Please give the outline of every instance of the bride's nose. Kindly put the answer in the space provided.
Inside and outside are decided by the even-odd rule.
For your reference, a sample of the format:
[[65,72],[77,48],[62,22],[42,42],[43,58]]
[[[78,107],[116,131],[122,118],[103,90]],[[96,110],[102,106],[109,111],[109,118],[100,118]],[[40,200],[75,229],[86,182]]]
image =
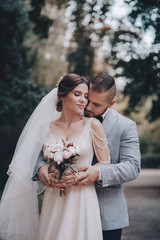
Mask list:
[[82,95],[80,99],[80,102],[85,102],[86,100],[85,96]]

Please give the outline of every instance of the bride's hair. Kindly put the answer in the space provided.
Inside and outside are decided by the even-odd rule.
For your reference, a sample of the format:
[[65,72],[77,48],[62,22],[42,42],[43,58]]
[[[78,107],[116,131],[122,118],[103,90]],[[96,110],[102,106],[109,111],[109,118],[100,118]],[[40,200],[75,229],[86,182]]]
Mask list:
[[56,106],[57,111],[60,112],[62,111],[62,97],[66,97],[69,92],[73,90],[76,86],[82,83],[85,83],[88,87],[89,89],[89,84],[87,80],[83,77],[79,75],[75,74],[68,74],[66,75],[62,78],[60,80],[58,84],[58,93],[57,91],[58,98]]

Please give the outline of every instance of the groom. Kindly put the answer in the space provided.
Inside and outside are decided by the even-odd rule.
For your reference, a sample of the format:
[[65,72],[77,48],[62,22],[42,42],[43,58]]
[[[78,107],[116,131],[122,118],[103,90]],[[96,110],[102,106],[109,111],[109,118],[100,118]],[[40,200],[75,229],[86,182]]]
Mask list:
[[[89,117],[96,117],[101,121],[107,138],[111,157],[111,165],[87,166],[82,167],[79,171],[84,171],[84,174],[80,175],[78,181],[77,185],[86,185],[95,182],[96,189],[99,202],[104,240],[120,240],[121,236],[122,228],[129,225],[127,205],[123,190],[122,184],[135,179],[138,175],[140,171],[140,158],[139,141],[135,122],[119,114],[119,113],[112,109],[113,104],[115,103],[114,99],[116,92],[116,87],[114,79],[110,75],[102,74],[92,80],[89,91],[89,102],[85,110],[85,115]],[[39,164],[39,177],[42,183],[46,185],[48,184],[48,180],[47,169],[42,160]],[[67,185],[74,183],[71,176],[67,175],[65,180]],[[96,163],[96,158],[94,158],[93,163]],[[49,179],[50,183],[52,183],[52,179]]]

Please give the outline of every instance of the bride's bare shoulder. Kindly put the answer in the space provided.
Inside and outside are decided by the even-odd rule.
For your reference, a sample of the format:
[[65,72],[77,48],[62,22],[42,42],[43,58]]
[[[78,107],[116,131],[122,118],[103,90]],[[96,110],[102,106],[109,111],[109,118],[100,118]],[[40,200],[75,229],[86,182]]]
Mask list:
[[82,120],[85,125],[89,119],[90,118],[82,116],[81,120],[81,122]]
[[59,122],[60,121],[56,120],[51,122],[50,121],[49,127],[50,125],[50,128],[57,126],[58,126]]

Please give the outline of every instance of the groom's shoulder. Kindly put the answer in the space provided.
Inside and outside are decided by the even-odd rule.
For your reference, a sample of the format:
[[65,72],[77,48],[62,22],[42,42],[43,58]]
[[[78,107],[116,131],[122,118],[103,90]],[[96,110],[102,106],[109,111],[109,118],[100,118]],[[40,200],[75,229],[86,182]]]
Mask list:
[[113,114],[118,118],[118,122],[121,126],[121,124],[124,125],[136,124],[134,121],[127,117],[119,113],[114,109],[113,108],[109,110],[112,111],[112,115]]

